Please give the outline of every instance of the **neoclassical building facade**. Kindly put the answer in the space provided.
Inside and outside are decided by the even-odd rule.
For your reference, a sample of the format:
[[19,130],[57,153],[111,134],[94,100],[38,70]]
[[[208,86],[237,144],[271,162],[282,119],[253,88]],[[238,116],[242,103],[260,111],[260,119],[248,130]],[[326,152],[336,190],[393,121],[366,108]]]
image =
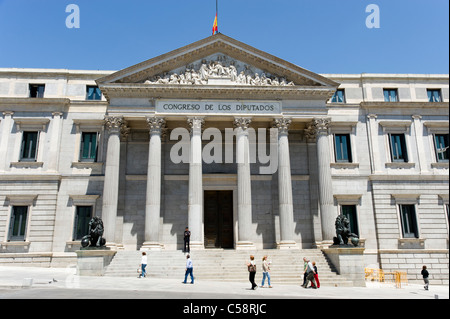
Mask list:
[[87,223],[92,216],[101,216],[105,227],[104,236],[112,250],[182,249],[185,226],[191,230],[191,249],[309,249],[329,246],[335,234],[335,219],[340,214],[346,215],[365,249],[365,264],[397,268],[418,256],[427,257],[448,276],[449,201],[448,193],[449,153],[449,75],[397,74],[316,74],[221,34],[219,34],[119,71],[85,71],[50,69],[0,69],[0,260],[4,262],[19,257],[64,259],[73,256],[87,230]]

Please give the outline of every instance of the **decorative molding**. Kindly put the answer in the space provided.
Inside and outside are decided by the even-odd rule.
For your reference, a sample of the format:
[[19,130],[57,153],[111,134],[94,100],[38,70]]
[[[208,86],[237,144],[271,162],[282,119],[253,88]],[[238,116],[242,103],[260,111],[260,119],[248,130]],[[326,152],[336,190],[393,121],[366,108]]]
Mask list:
[[10,206],[32,206],[36,200],[37,199],[37,195],[7,195],[6,197],[6,201],[8,201]]
[[404,204],[404,205],[411,204],[415,204],[419,203],[420,198],[420,194],[391,194],[395,202],[395,204],[399,205]]
[[47,124],[51,121],[47,118],[37,118],[31,117],[29,118],[15,118],[13,119],[19,131],[23,131],[25,129],[33,130],[44,131],[46,130]]

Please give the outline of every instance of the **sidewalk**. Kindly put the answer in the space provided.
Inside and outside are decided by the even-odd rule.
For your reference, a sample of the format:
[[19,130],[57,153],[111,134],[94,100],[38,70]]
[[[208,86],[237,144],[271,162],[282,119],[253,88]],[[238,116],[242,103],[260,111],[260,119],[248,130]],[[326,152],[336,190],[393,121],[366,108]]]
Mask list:
[[[400,288],[384,285],[367,283],[367,287],[331,287],[323,286],[319,289],[305,289],[297,285],[276,285],[276,278],[272,278],[272,288],[259,288],[255,290],[250,290],[250,283],[236,282],[238,283],[205,281],[197,280],[194,285],[181,283],[184,278],[184,273],[180,274],[180,280],[154,278],[150,277],[144,278],[137,278],[107,277],[81,277],[76,275],[76,268],[45,268],[0,266],[0,290],[28,288],[44,288],[63,289],[67,292],[79,290],[102,290],[105,298],[108,298],[108,291],[116,297],[118,291],[151,292],[150,296],[163,296],[176,293],[178,297],[186,294],[186,298],[195,298],[195,296],[206,296],[210,299],[228,299],[249,298],[270,299],[279,298],[283,299],[300,298],[331,299],[449,299],[449,286],[430,286],[430,291],[425,291],[422,285],[409,284]],[[261,283],[257,277],[257,283]]]

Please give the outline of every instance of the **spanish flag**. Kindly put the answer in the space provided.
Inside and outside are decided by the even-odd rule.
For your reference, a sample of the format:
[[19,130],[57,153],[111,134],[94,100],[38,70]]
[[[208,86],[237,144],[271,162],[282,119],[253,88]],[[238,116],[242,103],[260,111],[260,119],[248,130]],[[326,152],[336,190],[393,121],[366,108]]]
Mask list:
[[213,27],[212,31],[214,32],[212,33],[213,35],[217,33],[218,33],[218,27],[217,12],[215,18]]

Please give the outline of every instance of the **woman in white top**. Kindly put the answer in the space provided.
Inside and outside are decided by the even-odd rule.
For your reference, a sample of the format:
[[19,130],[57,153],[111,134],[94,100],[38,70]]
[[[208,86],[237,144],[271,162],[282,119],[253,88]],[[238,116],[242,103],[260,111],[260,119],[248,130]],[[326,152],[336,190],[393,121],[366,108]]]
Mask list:
[[146,271],[145,269],[147,265],[147,257],[145,252],[142,252],[141,263],[141,268],[142,270],[140,276],[139,274],[139,278],[141,278],[141,276],[146,277]]
[[261,287],[264,287],[265,279],[267,276],[269,288],[272,288],[270,280],[270,275],[269,270],[270,272],[269,264],[270,264],[267,260],[267,256],[264,256],[262,260],[263,264],[262,263],[263,273],[263,277]]

